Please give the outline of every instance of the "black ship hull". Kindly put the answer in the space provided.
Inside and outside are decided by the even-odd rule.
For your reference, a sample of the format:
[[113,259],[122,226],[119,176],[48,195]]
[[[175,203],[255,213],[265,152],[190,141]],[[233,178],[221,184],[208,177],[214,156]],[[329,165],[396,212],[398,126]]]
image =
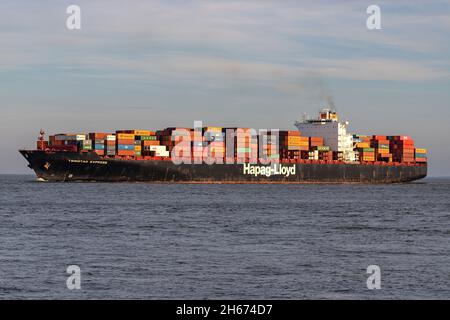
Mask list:
[[21,154],[27,159],[30,168],[34,170],[38,178],[49,181],[63,181],[138,182],[210,183],[395,183],[408,182],[427,177],[427,166],[423,165],[353,164],[341,163],[337,164],[321,163],[285,163],[268,165],[254,164],[185,164],[177,165],[169,160],[127,160],[116,158],[106,158],[90,153],[53,152],[20,150]]

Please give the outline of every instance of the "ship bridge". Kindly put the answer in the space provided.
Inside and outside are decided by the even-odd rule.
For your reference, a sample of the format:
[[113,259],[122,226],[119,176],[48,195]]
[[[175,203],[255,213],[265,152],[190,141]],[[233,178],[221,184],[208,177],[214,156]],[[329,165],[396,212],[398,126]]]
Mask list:
[[353,147],[353,138],[352,134],[349,134],[347,130],[349,123],[347,122],[340,122],[338,114],[335,110],[325,108],[319,111],[319,115],[317,119],[304,119],[301,121],[296,121],[295,125],[303,136],[316,137],[323,137],[325,145],[330,147],[332,151],[342,152],[345,161],[355,161],[356,159]]

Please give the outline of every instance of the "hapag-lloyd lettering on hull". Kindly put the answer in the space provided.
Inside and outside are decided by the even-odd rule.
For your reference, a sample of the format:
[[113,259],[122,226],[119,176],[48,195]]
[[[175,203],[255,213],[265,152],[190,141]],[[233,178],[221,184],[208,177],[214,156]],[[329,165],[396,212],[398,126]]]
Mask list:
[[285,166],[281,164],[273,164],[269,166],[252,165],[248,163],[243,165],[243,174],[252,175],[256,177],[262,175],[269,177],[273,175],[283,175],[288,178],[290,175],[296,175],[296,166],[294,165]]

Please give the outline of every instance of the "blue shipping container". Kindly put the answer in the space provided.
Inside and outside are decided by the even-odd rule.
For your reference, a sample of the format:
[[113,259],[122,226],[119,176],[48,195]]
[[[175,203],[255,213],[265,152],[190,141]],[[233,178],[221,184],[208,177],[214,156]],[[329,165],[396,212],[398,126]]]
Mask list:
[[118,144],[117,147],[118,150],[133,150],[135,149],[135,145],[134,144],[132,145],[128,145]]
[[420,153],[416,153],[416,158],[426,158],[427,156],[427,154]]

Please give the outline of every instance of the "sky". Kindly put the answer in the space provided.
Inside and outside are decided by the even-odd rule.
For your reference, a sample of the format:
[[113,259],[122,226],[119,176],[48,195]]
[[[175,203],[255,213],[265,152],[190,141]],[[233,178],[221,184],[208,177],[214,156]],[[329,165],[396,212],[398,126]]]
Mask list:
[[[39,130],[43,128],[47,133],[109,131],[120,129],[156,129],[172,126],[192,127],[195,120],[201,120],[205,125],[236,126],[259,128],[295,129],[293,124],[305,114],[315,116],[321,107],[333,104],[342,118],[349,121],[351,133],[387,135],[411,135],[418,147],[429,148],[429,176],[450,176],[450,1],[300,1],[278,0],[140,1],[136,0],[50,1],[1,0],[0,5],[0,140],[0,173],[32,173],[16,150],[23,148],[34,148]],[[66,8],[73,3],[81,8],[81,30],[68,30],[66,26]],[[381,30],[369,30],[366,26],[367,6],[377,4],[381,10]]]

